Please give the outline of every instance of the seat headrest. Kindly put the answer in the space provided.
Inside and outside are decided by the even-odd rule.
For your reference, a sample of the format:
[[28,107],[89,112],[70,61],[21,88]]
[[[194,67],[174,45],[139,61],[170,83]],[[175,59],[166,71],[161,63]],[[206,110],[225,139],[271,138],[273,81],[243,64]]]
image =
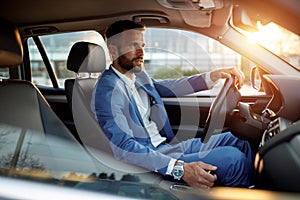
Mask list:
[[76,42],[72,47],[69,54],[67,61],[67,69],[68,69],[77,73],[81,72],[96,73],[104,71],[106,67],[106,58],[104,50],[101,46],[93,43],[87,42]]
[[22,44],[19,32],[16,26],[9,22],[8,21],[0,20],[0,67],[14,67],[22,63],[23,59],[23,51]]

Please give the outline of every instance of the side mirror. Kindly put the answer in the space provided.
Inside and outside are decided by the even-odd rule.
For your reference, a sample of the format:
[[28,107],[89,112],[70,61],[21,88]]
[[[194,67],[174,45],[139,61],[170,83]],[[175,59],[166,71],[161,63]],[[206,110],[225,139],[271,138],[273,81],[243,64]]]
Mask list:
[[264,74],[268,74],[269,73],[258,66],[253,66],[251,69],[250,76],[250,80],[252,88],[253,88],[260,92],[265,92],[265,94],[272,94],[271,87],[270,89],[267,83],[266,85],[266,82],[263,77]]
[[255,66],[251,68],[251,72],[250,79],[252,88],[261,92],[261,91],[265,91],[263,90],[262,79],[261,74],[258,67],[256,66]]

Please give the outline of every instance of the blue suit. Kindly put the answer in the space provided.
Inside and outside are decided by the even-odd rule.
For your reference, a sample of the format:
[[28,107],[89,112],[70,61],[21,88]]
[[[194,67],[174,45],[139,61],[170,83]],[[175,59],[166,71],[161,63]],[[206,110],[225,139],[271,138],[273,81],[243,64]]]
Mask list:
[[230,133],[223,134],[212,137],[213,144],[207,143],[210,148],[203,148],[206,146],[197,138],[178,142],[173,132],[165,109],[161,97],[172,96],[180,96],[207,89],[203,74],[179,79],[156,81],[152,80],[145,71],[136,74],[136,87],[140,87],[148,94],[151,104],[150,119],[155,122],[158,128],[160,135],[167,138],[167,142],[156,147],[152,145],[150,138],[129,87],[125,83],[111,68],[104,72],[99,79],[93,95],[92,105],[94,109],[96,117],[105,134],[111,143],[112,150],[116,159],[122,160],[148,169],[152,171],[156,171],[165,176],[171,158],[180,159],[186,162],[201,161],[218,166],[218,169],[216,173],[218,177],[218,183],[226,185],[242,185],[246,186],[250,184],[251,180],[253,154],[248,143],[237,138]]

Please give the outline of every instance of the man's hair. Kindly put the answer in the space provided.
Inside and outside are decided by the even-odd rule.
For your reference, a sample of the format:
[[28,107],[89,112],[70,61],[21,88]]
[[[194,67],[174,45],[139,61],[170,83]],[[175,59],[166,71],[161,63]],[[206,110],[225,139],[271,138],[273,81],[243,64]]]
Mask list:
[[145,25],[140,24],[130,20],[120,20],[115,22],[106,28],[104,35],[105,37],[105,39],[108,43],[108,39],[115,35],[119,34],[124,31],[134,29],[138,29],[145,30]]

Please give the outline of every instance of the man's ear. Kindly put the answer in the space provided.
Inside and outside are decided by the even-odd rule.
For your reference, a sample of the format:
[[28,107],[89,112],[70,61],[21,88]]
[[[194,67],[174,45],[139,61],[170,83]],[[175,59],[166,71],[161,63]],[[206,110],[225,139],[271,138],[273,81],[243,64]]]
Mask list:
[[116,60],[119,56],[119,52],[117,46],[115,45],[110,44],[109,46],[108,44],[108,49],[111,56],[113,60]]

